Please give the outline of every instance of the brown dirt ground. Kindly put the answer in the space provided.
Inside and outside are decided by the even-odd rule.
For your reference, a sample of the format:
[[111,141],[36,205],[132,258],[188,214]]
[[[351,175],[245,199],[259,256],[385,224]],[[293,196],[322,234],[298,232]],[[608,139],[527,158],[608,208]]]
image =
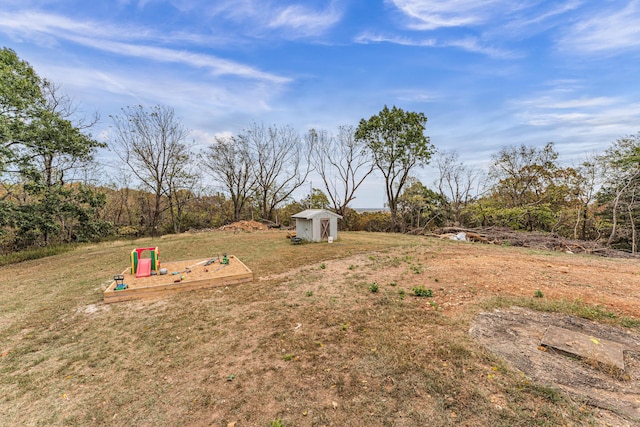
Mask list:
[[[562,253],[537,252],[532,250],[499,247],[467,242],[457,242],[439,247],[437,254],[424,253],[413,260],[419,267],[415,274],[403,272],[407,264],[396,267],[387,264],[362,280],[374,280],[381,285],[400,280],[405,288],[423,286],[433,290],[436,307],[425,305],[426,310],[439,310],[453,318],[464,318],[470,313],[477,312],[478,302],[488,297],[519,297],[532,298],[539,289],[547,300],[576,302],[622,316],[640,317],[640,269],[637,262],[627,259],[617,259]],[[603,425],[627,426],[640,425],[640,336],[629,331],[570,316],[536,312],[517,308],[477,314],[472,324],[471,334],[480,344],[534,381],[564,390],[578,399],[596,407]],[[591,366],[586,362],[539,350],[540,339],[549,324],[578,331],[625,344],[629,350],[624,352],[627,369],[624,373],[609,374]],[[325,290],[340,289],[329,285],[350,266],[376,263],[370,255],[359,255],[344,259],[327,261]],[[305,266],[287,273],[260,278],[262,280],[286,280],[306,273],[317,266]],[[341,297],[337,290],[334,297]]]
[[268,230],[268,226],[262,223],[252,220],[243,220],[236,222],[220,227],[220,230],[233,231],[253,231]]
[[[396,267],[386,266],[375,271],[375,278],[381,285],[398,279],[399,273],[404,273],[402,279],[403,284],[410,287],[423,285],[433,290],[438,296],[437,301],[440,309],[451,315],[461,311],[471,305],[476,305],[480,297],[497,296],[531,297],[537,289],[542,291],[545,297],[554,300],[562,299],[571,300],[578,299],[587,304],[597,304],[622,314],[640,318],[640,265],[636,261],[579,255],[557,254],[514,249],[464,242],[440,246],[437,254],[425,254],[426,261],[416,259],[420,270],[419,274],[409,275],[405,273],[406,264]],[[372,262],[364,254],[346,259],[327,262],[327,272],[335,271],[335,275],[340,274],[349,266]],[[262,280],[293,276],[309,269],[309,265],[275,276],[262,277]]]

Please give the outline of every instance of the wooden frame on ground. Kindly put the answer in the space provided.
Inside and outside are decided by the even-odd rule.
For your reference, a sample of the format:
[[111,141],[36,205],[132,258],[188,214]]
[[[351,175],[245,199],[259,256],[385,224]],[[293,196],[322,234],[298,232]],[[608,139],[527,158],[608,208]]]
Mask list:
[[115,279],[103,293],[104,303],[112,303],[136,299],[160,297],[175,293],[245,283],[253,281],[253,272],[236,257],[232,255],[228,257],[229,265],[221,264],[219,260],[206,266],[208,259],[162,263],[162,268],[167,268],[168,274],[164,275],[154,275],[149,277],[137,278],[132,274],[129,267],[122,273],[127,289],[117,290]]

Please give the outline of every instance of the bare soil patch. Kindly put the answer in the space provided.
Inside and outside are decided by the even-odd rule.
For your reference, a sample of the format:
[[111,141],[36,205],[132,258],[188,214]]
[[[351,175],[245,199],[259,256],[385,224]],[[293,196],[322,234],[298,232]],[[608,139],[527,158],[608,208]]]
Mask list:
[[[533,381],[559,387],[579,399],[599,408],[613,412],[623,418],[615,425],[635,425],[640,422],[640,336],[623,329],[590,321],[573,316],[550,313],[545,313],[519,308],[509,308],[480,313],[476,317],[470,332],[481,344],[522,372]],[[622,372],[597,364],[592,360],[573,357],[539,345],[545,332],[551,326],[557,326],[589,335],[597,339],[612,341],[623,345],[626,369]]]
[[[434,294],[424,308],[457,319],[463,318],[482,301],[493,300],[522,301],[545,310],[554,309],[546,303],[558,301],[585,311],[585,316],[604,317],[605,323],[588,320],[574,316],[517,308],[478,313],[470,332],[478,343],[538,384],[564,390],[579,401],[598,408],[602,425],[636,425],[640,420],[640,336],[628,330],[606,324],[607,319],[628,315],[632,319],[640,316],[640,284],[638,266],[625,260],[614,260],[575,254],[556,254],[498,247],[488,250],[478,243],[455,242],[439,247],[435,253],[418,249],[393,254],[375,253],[326,262],[326,284],[346,270],[361,278],[362,283],[401,284],[409,295],[414,287],[421,286],[432,289]],[[583,361],[554,352],[539,350],[540,339],[551,324],[624,344],[627,369],[623,372],[611,372],[594,365],[593,361]],[[305,266],[279,275],[267,276],[260,280],[281,280],[303,276],[319,266]],[[332,287],[334,298],[339,296],[338,288]],[[374,270],[366,274],[361,274],[368,269]]]
[[268,225],[252,220],[244,220],[225,225],[219,228],[220,230],[233,231],[245,231],[250,232],[255,231],[268,230]]

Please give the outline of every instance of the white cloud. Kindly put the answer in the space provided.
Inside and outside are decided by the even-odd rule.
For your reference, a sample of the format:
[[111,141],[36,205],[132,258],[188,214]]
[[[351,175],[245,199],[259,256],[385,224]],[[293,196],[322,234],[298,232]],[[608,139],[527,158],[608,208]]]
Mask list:
[[357,36],[354,40],[357,43],[367,44],[372,43],[388,43],[406,46],[423,47],[455,47],[469,52],[476,53],[499,59],[512,59],[520,56],[519,54],[493,47],[483,45],[479,39],[472,37],[450,40],[442,42],[433,38],[423,39],[417,39],[406,36],[377,34],[366,32]]
[[640,48],[640,4],[639,0],[632,0],[625,7],[620,8],[618,2],[614,3],[615,9],[611,10],[604,10],[598,9],[596,13],[585,18],[573,25],[560,41],[560,45],[563,50],[590,53],[615,53],[621,51]]
[[506,10],[516,7],[513,2],[505,0],[451,0],[447,1],[433,0],[387,0],[411,19],[410,27],[417,30],[431,30],[443,27],[454,27],[479,25],[485,23],[501,9]]
[[640,119],[640,104],[631,102],[623,97],[582,96],[578,97],[570,90],[552,90],[547,93],[515,101],[510,104],[514,107],[514,116],[518,118],[524,126],[532,126],[531,135],[540,132],[545,132],[551,135],[550,140],[563,139],[569,144],[577,144],[579,140],[594,147],[600,144],[606,144],[621,136],[620,132],[626,129],[632,133]]
[[240,77],[265,81],[273,83],[287,83],[291,79],[260,71],[252,67],[235,62],[215,57],[215,56],[142,45],[137,45],[76,37],[69,37],[69,39],[86,46],[112,53],[139,58],[151,59],[155,61],[177,63],[193,67],[209,69],[213,75],[232,75]]
[[434,102],[440,97],[430,92],[426,92],[422,89],[417,89],[413,90],[406,90],[396,91],[395,95],[398,100],[411,102],[422,103]]
[[388,43],[409,46],[431,46],[436,47],[436,39],[431,39],[417,40],[404,36],[385,35],[366,32],[357,36],[354,40],[357,43],[365,44],[372,43]]
[[131,38],[140,37],[155,38],[143,30],[136,30],[132,32],[125,28],[116,28],[94,22],[80,22],[61,16],[27,12],[22,14],[0,17],[0,27],[6,30],[15,31],[34,38],[45,37],[50,41],[63,39],[90,48],[119,55],[146,59],[161,62],[177,63],[192,67],[209,69],[213,75],[232,75],[244,78],[266,81],[272,83],[281,84],[288,83],[290,79],[261,71],[253,67],[210,55],[190,52],[186,50],[178,50],[141,44],[134,44],[117,41],[118,38]]
[[107,22],[95,21],[79,21],[60,15],[29,11],[23,11],[15,13],[7,13],[0,15],[0,30],[12,35],[36,40],[44,36],[51,39],[62,38],[69,34],[91,38],[101,38],[113,40],[138,41],[180,44],[193,44],[203,46],[216,46],[228,44],[229,37],[206,35],[183,31],[157,31],[153,29],[138,26],[116,25]]
[[319,36],[324,34],[342,20],[342,3],[336,0],[331,0],[325,8],[312,8],[303,2],[283,6],[280,1],[257,0],[222,0],[209,8],[209,13],[214,16],[220,15],[235,22],[245,24],[251,34],[260,35],[266,32],[277,31],[282,38],[291,39]]
[[[280,92],[277,86],[258,82],[249,83],[242,81],[237,82],[213,79],[202,79],[195,81],[183,79],[181,75],[167,71],[157,72],[150,79],[147,70],[113,69],[108,71],[76,66],[70,67],[49,65],[48,70],[48,77],[57,82],[65,82],[63,89],[75,99],[83,99],[86,104],[97,105],[102,103],[103,113],[111,114],[122,106],[135,104],[150,105],[161,104],[170,105],[190,116],[189,121],[205,123],[214,121],[217,116],[228,114],[258,115],[271,110],[270,100]],[[106,105],[104,100],[109,100],[112,104]]]
[[584,0],[571,0],[566,2],[553,2],[548,9],[527,9],[527,13],[523,14],[522,18],[516,19],[506,23],[504,27],[514,32],[530,31],[531,28],[534,28],[536,32],[547,29],[549,25],[555,25],[556,21],[554,19],[579,8],[584,2]]
[[621,102],[619,99],[608,97],[582,97],[574,99],[559,99],[557,96],[547,95],[537,97],[518,101],[514,103],[514,104],[524,107],[535,107],[541,109],[583,109],[597,107],[599,108],[617,104]]
[[485,55],[493,58],[504,59],[511,59],[523,56],[515,52],[508,51],[494,47],[484,45],[478,38],[472,37],[468,37],[463,39],[454,40],[446,42],[446,45],[459,48],[471,52]]
[[292,30],[296,35],[305,36],[320,35],[340,21],[341,14],[333,4],[326,9],[321,11],[316,11],[300,5],[294,5],[286,7],[275,12],[275,14],[268,25],[271,28],[282,28]]

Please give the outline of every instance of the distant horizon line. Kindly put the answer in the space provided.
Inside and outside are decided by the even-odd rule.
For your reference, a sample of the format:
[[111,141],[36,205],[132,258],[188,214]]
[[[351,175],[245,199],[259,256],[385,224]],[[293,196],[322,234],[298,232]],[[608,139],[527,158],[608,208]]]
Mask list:
[[389,212],[389,210],[387,207],[371,208],[363,208],[353,207],[355,208],[350,208],[357,212]]

